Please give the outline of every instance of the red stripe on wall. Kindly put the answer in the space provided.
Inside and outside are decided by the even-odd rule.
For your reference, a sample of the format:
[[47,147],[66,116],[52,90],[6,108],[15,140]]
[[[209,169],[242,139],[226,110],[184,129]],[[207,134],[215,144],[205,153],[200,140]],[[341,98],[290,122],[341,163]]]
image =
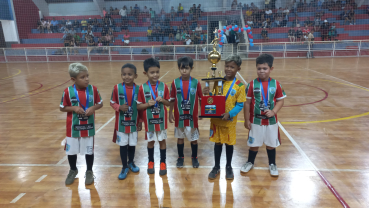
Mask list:
[[36,28],[37,20],[39,19],[39,15],[38,11],[39,11],[38,7],[34,4],[32,0],[13,0],[14,9],[16,20],[19,36],[20,39],[27,39],[27,33],[31,33],[31,29]]

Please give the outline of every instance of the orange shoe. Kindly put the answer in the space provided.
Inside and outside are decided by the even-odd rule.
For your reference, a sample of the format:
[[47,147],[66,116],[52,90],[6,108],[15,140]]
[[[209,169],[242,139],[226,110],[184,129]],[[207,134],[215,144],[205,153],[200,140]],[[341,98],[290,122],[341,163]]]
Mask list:
[[154,174],[155,172],[154,166],[154,162],[151,162],[151,160],[148,164],[148,169],[147,170],[148,174]]
[[162,163],[161,161],[159,174],[162,175],[166,175],[167,173],[166,165],[163,161]]

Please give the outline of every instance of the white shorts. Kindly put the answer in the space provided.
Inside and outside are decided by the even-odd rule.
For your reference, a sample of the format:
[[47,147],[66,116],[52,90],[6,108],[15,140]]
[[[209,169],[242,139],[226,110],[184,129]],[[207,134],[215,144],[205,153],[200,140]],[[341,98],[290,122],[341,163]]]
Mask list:
[[276,148],[280,145],[278,124],[270,125],[261,125],[251,124],[251,129],[249,132],[249,137],[247,143],[249,147],[260,147],[264,144],[270,147]]
[[186,128],[181,128],[175,127],[174,134],[175,137],[180,139],[187,138],[189,142],[193,141],[197,141],[199,138],[199,132],[197,128],[192,128],[189,126],[184,127]]
[[125,146],[127,145],[132,146],[136,146],[137,144],[137,132],[125,133],[116,131],[117,136],[116,140],[116,144],[118,144],[120,146]]
[[130,41],[128,40],[124,40],[124,43],[129,44]]
[[146,132],[146,137],[148,142],[157,141],[162,141],[167,139],[167,130],[165,129],[166,130],[156,131],[150,131]]
[[92,136],[90,137],[77,137],[79,138],[73,137],[66,137],[65,149],[67,155],[75,155],[79,153],[82,155],[86,155],[84,154],[90,155],[94,154],[94,137]]

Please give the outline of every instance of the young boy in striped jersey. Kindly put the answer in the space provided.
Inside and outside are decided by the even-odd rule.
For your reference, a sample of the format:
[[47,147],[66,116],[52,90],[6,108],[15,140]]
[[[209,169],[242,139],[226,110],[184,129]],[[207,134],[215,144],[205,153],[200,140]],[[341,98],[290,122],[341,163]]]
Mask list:
[[[198,122],[198,103],[202,96],[202,92],[200,82],[196,79],[191,77],[190,74],[193,68],[193,61],[191,57],[185,56],[178,59],[177,64],[178,64],[178,68],[181,74],[181,77],[176,79],[172,82],[171,88],[171,92],[170,101],[175,104],[171,106],[169,112],[169,120],[171,123],[175,122],[175,137],[178,138],[177,145],[178,153],[177,168],[182,168],[184,161],[184,140],[185,136],[191,143],[192,155],[192,164],[194,168],[199,168],[199,163],[197,157],[198,144],[197,141],[199,139]],[[173,106],[174,108],[174,117],[173,114]]]
[[[137,77],[137,69],[133,64],[127,63],[121,69],[121,75],[123,82],[115,85],[113,90],[110,102],[111,107],[115,110],[116,118],[114,133],[113,142],[120,146],[120,154],[123,167],[118,177],[119,180],[123,180],[126,178],[129,171],[130,170],[135,173],[139,171],[139,167],[136,166],[134,162],[135,148],[137,144],[137,131],[141,131],[142,127],[142,122],[139,122],[139,113],[137,109],[137,102],[136,102],[139,90],[139,86],[134,83],[134,81]],[[127,152],[128,154],[128,165],[127,162]]]
[[244,110],[245,128],[249,129],[249,136],[247,144],[250,148],[249,151],[248,162],[241,167],[241,172],[248,173],[254,166],[255,157],[259,149],[265,142],[266,146],[269,163],[270,174],[273,176],[278,176],[278,171],[275,160],[276,160],[276,152],[275,148],[280,145],[279,130],[278,126],[277,113],[283,106],[286,95],[280,83],[274,79],[270,78],[270,74],[273,69],[273,65],[274,57],[269,54],[261,54],[256,60],[256,65],[258,78],[255,79],[249,83],[246,89],[247,99]]
[[[208,179],[215,179],[220,171],[220,161],[222,149],[224,143],[226,147],[226,157],[227,161],[225,169],[226,173],[226,179],[230,179],[230,180],[234,178],[233,170],[231,165],[233,154],[234,146],[236,143],[236,133],[237,115],[242,109],[246,100],[245,91],[245,85],[239,81],[236,77],[237,72],[240,71],[242,62],[240,56],[236,55],[232,55],[225,60],[225,67],[224,71],[226,76],[225,77],[226,81],[223,82],[222,90],[222,94],[226,97],[226,104],[225,102],[226,112],[222,114],[223,118],[212,118],[210,128],[210,141],[215,142],[214,149],[215,165],[212,170],[209,174]],[[203,91],[205,95],[209,93],[209,87],[205,87]],[[215,93],[218,94],[218,88],[214,86],[215,88]]]
[[143,118],[145,125],[145,138],[148,142],[148,157],[149,161],[147,170],[149,174],[155,174],[154,163],[154,147],[155,141],[158,141],[160,145],[160,169],[159,174],[164,176],[167,172],[166,165],[166,154],[167,124],[167,110],[166,106],[170,106],[169,97],[169,91],[167,85],[164,83],[159,81],[160,73],[160,65],[158,61],[153,58],[149,58],[144,61],[144,73],[148,78],[147,82],[140,86],[139,91],[137,102],[137,110],[143,110]]
[[74,83],[73,85],[65,89],[62,98],[60,105],[60,111],[67,112],[66,129],[66,139],[65,148],[70,167],[70,170],[65,182],[66,186],[72,184],[78,172],[76,165],[77,159],[77,154],[85,155],[87,167],[87,170],[85,176],[85,184],[90,186],[94,181],[94,177],[92,169],[94,158],[94,144],[95,126],[94,122],[95,118],[95,111],[101,108],[103,105],[101,97],[96,87],[89,84],[89,76],[87,67],[79,63],[74,63],[69,65],[69,72],[71,79]]

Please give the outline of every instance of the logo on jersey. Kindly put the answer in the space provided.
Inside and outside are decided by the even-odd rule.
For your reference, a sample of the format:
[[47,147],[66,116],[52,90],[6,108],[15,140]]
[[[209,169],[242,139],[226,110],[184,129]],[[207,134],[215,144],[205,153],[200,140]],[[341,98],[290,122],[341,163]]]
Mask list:
[[120,94],[118,95],[119,99],[123,99],[124,101],[125,96],[124,98],[124,94]]
[[213,131],[214,130],[210,129],[210,133],[209,137],[212,137],[213,135]]
[[190,91],[190,92],[193,96],[194,94],[195,96],[196,90],[195,88],[191,88]]
[[66,144],[66,151],[67,153],[70,149],[70,145],[68,144]]
[[137,98],[137,94],[134,95],[134,99],[136,102]]
[[253,89],[254,94],[259,94],[260,92],[260,88],[254,88],[254,91]]
[[151,93],[149,92],[145,92],[144,95],[146,98],[151,98]]
[[255,140],[253,137],[249,136],[248,142],[249,144],[253,144]]
[[181,88],[177,88],[176,90],[177,94],[181,94],[182,92],[181,93]]
[[117,137],[117,141],[116,139],[117,143],[120,143],[121,139],[121,138],[118,134]]
[[158,96],[163,97],[164,97],[164,91],[158,91]]
[[148,132],[149,139],[152,139],[154,135],[154,132]]
[[92,102],[93,100],[93,95],[89,95],[89,102]]
[[269,90],[270,95],[271,94],[275,94],[276,90],[276,88],[274,87],[270,87]]
[[77,103],[79,101],[75,98],[77,97],[71,97],[70,101],[73,103]]
[[230,96],[234,96],[236,94],[236,90],[234,89],[232,89],[230,94],[232,95]]

